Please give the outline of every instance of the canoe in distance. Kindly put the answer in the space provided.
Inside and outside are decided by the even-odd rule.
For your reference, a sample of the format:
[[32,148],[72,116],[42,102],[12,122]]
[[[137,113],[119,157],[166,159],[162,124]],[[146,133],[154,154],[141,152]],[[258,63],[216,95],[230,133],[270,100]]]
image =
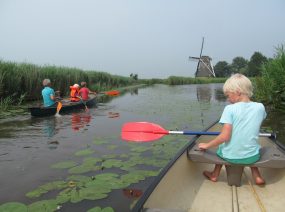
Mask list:
[[[90,98],[86,101],[70,102],[70,100],[68,99],[64,99],[60,101],[62,103],[62,107],[60,111],[60,113],[64,113],[77,109],[84,109],[86,104],[87,107],[91,107],[95,105],[96,103],[96,95],[90,94],[89,97]],[[31,113],[31,116],[40,117],[47,116],[51,116],[56,114],[56,106],[47,107],[43,107],[42,103],[41,105],[28,107],[28,109]]]
[[[241,177],[240,186],[233,185],[229,185],[227,172],[224,165],[219,177],[218,182],[212,182],[205,178],[202,173],[205,170],[213,170],[213,164],[191,160],[191,153],[199,142],[204,142],[209,141],[214,137],[202,135],[194,137],[174,158],[161,172],[132,209],[133,212],[201,212],[216,211],[231,212],[242,211],[246,212],[275,211],[284,211],[284,203],[283,203],[285,183],[285,159],[283,147],[278,144],[274,138],[264,137],[259,138],[262,149],[266,150],[259,161],[260,171],[266,182],[264,186],[255,185],[252,179],[251,172],[249,167],[244,167]],[[220,131],[221,129],[218,124],[215,124],[206,131]],[[270,148],[270,152],[265,152]],[[274,168],[270,168],[271,164]]]

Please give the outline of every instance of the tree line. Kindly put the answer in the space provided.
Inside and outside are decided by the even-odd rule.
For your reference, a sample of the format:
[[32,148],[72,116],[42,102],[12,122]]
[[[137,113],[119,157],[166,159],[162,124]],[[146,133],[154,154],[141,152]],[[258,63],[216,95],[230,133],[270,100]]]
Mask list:
[[225,61],[219,61],[214,67],[216,77],[228,77],[232,75],[234,73],[241,73],[249,77],[261,76],[262,70],[262,66],[265,64],[270,60],[273,60],[270,58],[268,58],[261,53],[259,52],[254,52],[250,59],[248,60],[243,57],[239,56],[233,58],[232,63],[229,63]]

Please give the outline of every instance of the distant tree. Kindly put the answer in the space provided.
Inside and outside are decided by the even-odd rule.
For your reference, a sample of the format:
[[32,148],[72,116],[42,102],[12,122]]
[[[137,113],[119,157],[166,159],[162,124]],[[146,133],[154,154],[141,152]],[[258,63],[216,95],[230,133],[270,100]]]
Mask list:
[[130,76],[130,78],[134,80],[138,80],[138,74],[135,74],[131,73]]
[[262,67],[267,61],[267,58],[259,52],[254,52],[254,54],[252,55],[248,64],[248,70],[247,75],[251,77],[255,76],[259,76],[261,75]]
[[245,58],[241,57],[235,57],[232,61],[231,67],[231,71],[234,73],[238,73],[247,74],[246,72],[247,72],[248,61]]
[[225,61],[219,61],[214,67],[215,73],[217,78],[218,77],[226,77],[231,75],[231,69],[229,64]]
[[138,74],[134,74],[133,77],[134,80],[138,80]]

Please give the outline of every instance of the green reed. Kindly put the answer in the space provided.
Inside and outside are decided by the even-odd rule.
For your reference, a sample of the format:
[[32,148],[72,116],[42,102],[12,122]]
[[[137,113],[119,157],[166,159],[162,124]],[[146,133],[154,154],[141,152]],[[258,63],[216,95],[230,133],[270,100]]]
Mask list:
[[285,53],[284,46],[282,45],[276,48],[276,54],[273,59],[269,60],[263,67],[262,72],[262,76],[255,79],[255,98],[260,101],[275,108],[285,108]]
[[226,79],[227,78],[214,78],[200,77],[198,78],[184,77],[170,76],[166,81],[167,84],[171,85],[175,85],[192,84],[201,84],[218,83],[224,83]]
[[108,89],[120,87],[135,83],[128,77],[122,77],[114,75],[109,74],[104,72],[88,71],[84,71],[80,69],[75,68],[51,66],[40,66],[32,64],[24,63],[5,62],[0,60],[0,99],[2,100],[12,95],[12,94],[16,94],[15,97],[19,98],[24,95],[25,100],[32,100],[41,99],[42,81],[43,79],[48,78],[52,81],[52,86],[55,90],[59,90],[62,96],[68,95],[70,91],[70,86],[76,83],[80,85],[80,82],[85,81],[89,84],[87,85],[90,86],[98,91]]

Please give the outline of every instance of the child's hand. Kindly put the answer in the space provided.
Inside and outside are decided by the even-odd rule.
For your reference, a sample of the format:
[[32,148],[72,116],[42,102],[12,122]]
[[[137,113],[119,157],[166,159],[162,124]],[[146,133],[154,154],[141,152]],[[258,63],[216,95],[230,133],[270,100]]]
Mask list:
[[198,146],[200,150],[204,150],[208,149],[208,144],[206,143],[199,143]]

